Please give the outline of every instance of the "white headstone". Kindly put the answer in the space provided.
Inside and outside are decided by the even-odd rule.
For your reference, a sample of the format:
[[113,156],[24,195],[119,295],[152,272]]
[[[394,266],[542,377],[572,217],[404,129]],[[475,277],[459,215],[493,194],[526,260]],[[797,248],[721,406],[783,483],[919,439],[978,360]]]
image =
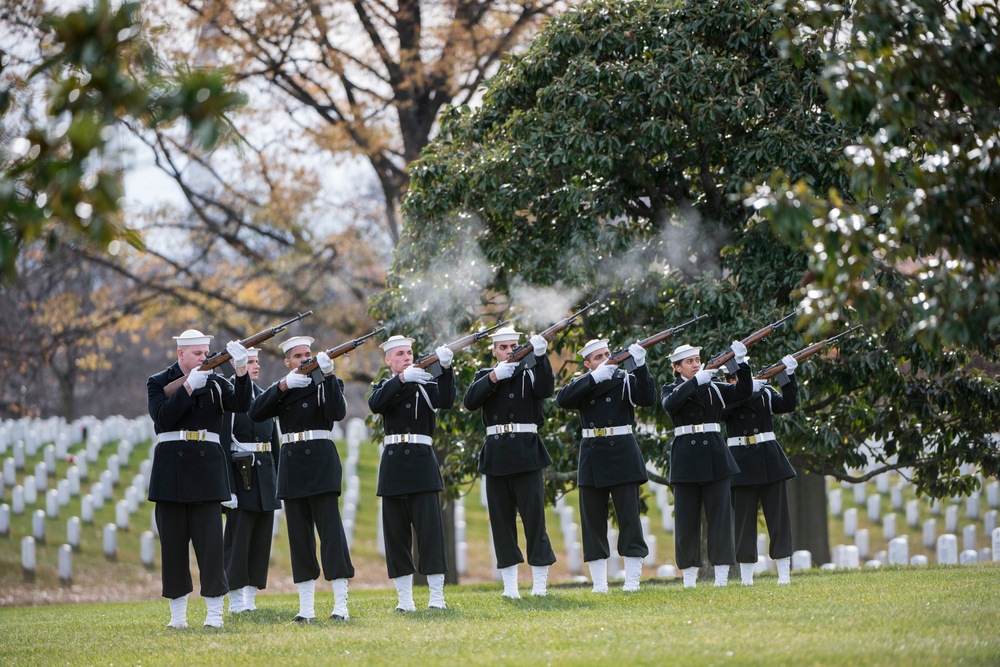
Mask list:
[[105,500],[110,500],[113,496],[113,492],[114,482],[112,474],[110,470],[103,470],[100,475],[100,482],[103,487],[103,491]]
[[22,515],[25,511],[25,506],[24,491],[22,485],[16,485],[12,488],[11,501],[12,511],[14,515]]
[[[756,563],[754,564],[753,569],[754,574],[761,574],[769,571],[769,558],[764,554],[760,554]],[[730,574],[733,574],[732,567]]]
[[897,536],[896,519],[896,513],[889,513],[884,516],[883,521],[883,538],[886,540],[892,540]]
[[67,521],[66,533],[67,531],[67,541],[72,548],[79,551],[81,544],[81,522],[79,517],[74,516],[69,518]]
[[46,527],[46,518],[44,510],[38,509],[32,514],[32,533],[37,543],[45,543]]
[[909,559],[908,548],[908,541],[906,537],[897,537],[889,540],[888,557],[888,565],[906,565]]
[[154,563],[155,553],[155,548],[154,544],[155,538],[152,531],[144,531],[140,537],[140,550],[141,560],[144,566],[148,567],[152,567]]
[[16,481],[16,468],[14,459],[10,457],[4,458],[3,471],[4,482],[8,486],[13,486]]
[[910,558],[910,566],[925,566],[928,564],[928,560],[926,556],[922,554],[916,554]]
[[967,518],[971,520],[978,520],[980,515],[980,496],[978,492],[973,492],[966,500],[966,510]]
[[993,529],[991,534],[992,548],[993,555],[992,558],[993,561],[1000,561],[1000,527]]
[[5,503],[0,505],[0,536],[9,536],[11,523],[11,507]]
[[86,480],[88,476],[88,462],[84,456],[80,455],[75,457],[74,462],[79,472],[79,476],[80,480]]
[[843,513],[842,496],[842,489],[834,489],[829,492],[829,502],[830,512],[832,516],[839,517]]
[[939,500],[932,498],[928,500],[928,511],[931,515],[935,516],[939,516],[941,513],[941,504]]
[[939,564],[958,564],[958,547],[956,535],[946,533],[941,535],[937,538],[936,549],[936,557]]
[[137,512],[139,503],[141,498],[141,494],[137,488],[133,486],[128,486],[125,491],[125,495],[124,499],[128,509],[129,514],[133,514]]
[[104,526],[103,533],[103,553],[108,560],[115,560],[117,553],[117,530],[115,524],[109,523]]
[[[113,454],[108,457],[106,470],[110,482],[112,486],[118,484],[120,476],[120,469],[119,458],[117,454]],[[103,472],[102,474],[102,482],[103,480]]]
[[894,511],[902,511],[904,508],[904,484],[896,484],[891,489],[891,506]]
[[978,552],[973,549],[971,550],[963,550],[959,555],[959,564],[974,564],[978,562]]
[[93,505],[95,509],[102,509],[104,504],[105,496],[105,489],[102,482],[96,482],[91,485],[91,493]]
[[670,564],[663,564],[658,567],[656,572],[658,578],[671,580],[676,578],[677,575],[675,566]]
[[567,566],[570,572],[575,575],[582,575],[583,568],[582,551],[582,547],[580,542],[566,542]]
[[70,486],[68,480],[62,479],[57,482],[56,487],[58,502],[60,506],[64,506],[68,505],[71,499]]
[[934,547],[937,539],[936,526],[936,519],[926,519],[923,524],[923,541],[924,547],[929,549]]
[[26,505],[33,505],[37,503],[37,486],[33,475],[24,476],[23,484],[24,496],[24,501]]
[[664,532],[673,533],[675,524],[674,509],[672,505],[666,505],[661,512],[661,526]]
[[853,492],[855,504],[863,507],[866,503],[867,497],[866,484],[863,482],[853,486]]
[[798,550],[793,552],[791,559],[791,569],[798,571],[811,569],[812,565],[812,559],[811,552],[807,550]]
[[991,535],[993,531],[998,525],[998,510],[988,510],[984,516],[984,535]]
[[1000,481],[992,481],[986,486],[987,498],[987,503],[989,507],[994,508],[1000,507]]
[[45,446],[43,452],[43,456],[47,471],[49,475],[54,475],[56,470],[56,450],[54,445],[50,444]]
[[988,547],[978,549],[978,562],[990,562],[992,559],[992,549]]
[[26,578],[33,578],[36,567],[36,558],[35,541],[33,537],[29,536],[24,536],[21,541],[21,553],[22,569]]
[[464,541],[456,541],[456,567],[459,574],[464,575],[468,569],[468,544]]
[[57,490],[53,489],[49,489],[46,493],[46,508],[45,512],[48,518],[57,518],[59,510],[59,499]]
[[945,511],[945,531],[948,533],[958,533],[959,512],[959,508],[954,505],[949,505]]
[[118,530],[129,530],[129,519],[130,515],[128,509],[128,505],[126,500],[123,499],[118,501],[115,506],[116,526]]
[[870,554],[870,548],[869,533],[868,529],[857,529],[855,536],[855,544],[857,548],[859,557],[861,559],[867,559]]
[[864,562],[864,567],[871,569],[876,569],[882,566],[882,561],[876,559],[872,559]]
[[842,563],[843,562],[842,567],[846,569],[856,569],[860,568],[860,557],[857,547],[852,545],[846,545],[843,549]]
[[920,520],[919,501],[914,499],[906,502],[906,519],[907,523],[910,528],[918,528]]
[[18,441],[14,443],[12,454],[13,452],[13,459],[17,470],[23,470],[25,467],[25,446],[23,441]]
[[81,499],[81,517],[84,522],[89,524],[93,523],[94,515],[93,498],[91,494],[85,494]]
[[41,494],[44,494],[48,487],[48,467],[44,461],[38,461],[34,467],[35,474],[34,477],[36,491]]
[[59,574],[60,580],[63,585],[70,585],[72,582],[72,547],[68,544],[64,544],[59,547],[58,557],[59,567]]
[[643,564],[649,567],[655,567],[657,560],[657,535],[649,535],[646,539],[647,542],[648,552],[647,556],[643,560]]
[[881,473],[875,477],[877,493],[881,495],[885,495],[889,493],[890,487],[890,479],[888,473]]
[[80,476],[79,469],[76,465],[68,467],[66,474],[66,480],[69,486],[69,489],[71,496],[75,497],[80,494]]
[[881,511],[881,496],[876,494],[877,495],[870,496],[867,500],[867,510],[868,520],[873,523],[877,523],[880,521]]
[[857,530],[857,509],[853,508],[849,508],[844,511],[844,532],[846,537],[854,537]]
[[963,550],[976,550],[977,546],[977,530],[975,524],[965,525],[962,532],[963,538]]

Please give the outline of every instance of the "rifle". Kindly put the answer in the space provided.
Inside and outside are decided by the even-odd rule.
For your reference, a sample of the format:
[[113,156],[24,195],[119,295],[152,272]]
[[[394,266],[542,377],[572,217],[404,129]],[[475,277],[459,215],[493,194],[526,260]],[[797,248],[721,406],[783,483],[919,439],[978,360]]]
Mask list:
[[[505,326],[514,320],[508,319],[492,326],[459,339],[447,344],[447,347],[453,351],[457,351],[477,342],[499,328]],[[418,359],[414,365],[418,368],[427,369],[434,378],[438,377],[443,373],[443,369],[440,365],[438,355],[432,352],[424,354]]]
[[[599,303],[595,301],[588,304],[578,311],[554,324],[539,334],[549,342],[558,334],[574,324],[577,318]],[[536,363],[532,345],[528,342],[521,345],[514,349],[507,361],[512,363],[524,360],[516,370],[526,370],[532,368]]]
[[[793,312],[777,321],[760,329],[741,341],[747,348],[774,332],[774,331],[797,313]],[[729,350],[711,359],[705,366],[705,370],[713,370],[725,365],[727,373],[736,373],[736,365],[733,361],[734,354],[731,348]]]
[[[638,342],[639,345],[645,349],[649,348],[668,339],[686,327],[708,317],[708,315],[698,315],[692,319],[677,326],[665,330]],[[605,363],[611,365],[619,365],[625,362],[625,370],[628,372],[635,370],[636,366],[634,359],[629,351],[626,349],[617,351]]]
[[[281,332],[289,325],[310,315],[314,312],[310,310],[297,316],[274,327],[266,329],[240,341],[243,346],[248,349],[264,342]],[[210,354],[200,366],[199,371],[212,370],[231,360],[231,355],[226,351]],[[185,375],[171,382],[164,387],[165,394],[169,399],[186,382],[188,375]]]
[[[385,331],[385,327],[381,327],[359,338],[351,340],[325,351],[328,357],[332,360],[349,352],[360,346],[368,339],[376,335]],[[319,370],[319,362],[313,357],[302,362],[299,367],[294,370],[297,374],[310,375]],[[312,380],[317,384],[323,381],[322,372],[317,376]]]
[[[857,325],[847,330],[827,339],[810,345],[791,355],[798,361],[800,361],[815,354],[862,327],[861,325]],[[786,372],[785,374],[786,366],[782,361],[763,368],[757,375],[755,379],[765,380],[778,375],[778,382],[780,386],[784,386],[789,380]]]

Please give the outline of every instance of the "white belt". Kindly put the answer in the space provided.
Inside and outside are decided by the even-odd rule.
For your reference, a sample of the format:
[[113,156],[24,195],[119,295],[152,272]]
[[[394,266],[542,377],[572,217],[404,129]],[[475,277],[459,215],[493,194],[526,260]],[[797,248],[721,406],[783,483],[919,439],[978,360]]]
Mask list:
[[326,439],[332,440],[332,433],[328,430],[307,430],[309,431],[287,433],[282,435],[280,440],[281,444],[285,444],[293,442]]
[[764,442],[777,440],[774,432],[765,432],[756,435],[748,436],[730,437],[727,439],[727,443],[730,447],[739,446],[748,446],[758,444]]
[[618,426],[590,429],[583,429],[582,434],[584,438],[607,437],[630,434],[633,432],[632,425],[626,425],[624,426]]
[[157,434],[157,443],[172,441],[206,441],[216,443],[220,443],[220,438],[218,434],[202,429],[204,430],[185,430],[166,432]]
[[241,451],[258,452],[258,453],[271,451],[271,442],[258,442],[256,443],[241,443],[238,445],[234,443],[231,446],[231,451]]
[[720,424],[716,423],[706,423],[702,424],[688,425],[674,428],[674,435],[678,436],[696,433],[713,432],[720,432],[721,430]]
[[413,443],[422,444],[430,446],[434,443],[430,436],[419,434],[397,434],[384,436],[383,443],[386,445],[402,443]]
[[486,431],[487,435],[498,435],[512,433],[537,433],[537,425],[533,423],[529,424],[514,423],[487,426]]

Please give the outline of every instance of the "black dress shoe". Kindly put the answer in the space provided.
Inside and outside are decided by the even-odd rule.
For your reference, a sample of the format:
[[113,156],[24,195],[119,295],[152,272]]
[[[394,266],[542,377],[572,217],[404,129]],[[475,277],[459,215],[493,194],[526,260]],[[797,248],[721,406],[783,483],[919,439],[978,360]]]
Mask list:
[[308,618],[297,615],[292,619],[292,623],[299,623],[306,624],[311,623],[316,619],[312,618]]
[[332,613],[329,618],[334,621],[343,622],[347,620],[348,619],[344,616],[334,613]]

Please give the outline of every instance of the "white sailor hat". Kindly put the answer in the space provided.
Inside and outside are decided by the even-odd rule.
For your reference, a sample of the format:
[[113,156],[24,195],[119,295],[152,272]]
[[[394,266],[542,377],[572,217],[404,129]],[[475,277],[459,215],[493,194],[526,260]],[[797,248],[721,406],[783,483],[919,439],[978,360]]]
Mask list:
[[209,345],[214,336],[202,334],[199,330],[190,329],[177,336],[172,337],[176,341],[178,347],[186,346]]
[[499,329],[489,336],[494,343],[511,341],[515,342],[519,341],[522,334],[522,332],[517,332],[512,326],[507,326]]
[[306,336],[294,336],[279,344],[283,353],[287,353],[292,348],[304,345],[307,346],[311,346],[315,341],[314,337]]
[[669,358],[672,363],[676,363],[689,357],[700,355],[701,347],[695,347],[685,344],[675,347]]
[[246,348],[247,354],[248,352],[248,357],[252,357],[255,358],[259,357],[259,353],[260,351],[259,349],[254,347],[249,347],[251,348]]
[[379,347],[387,353],[393,348],[406,346],[407,347],[411,347],[415,339],[400,335],[392,335],[383,343]]
[[579,351],[579,355],[584,359],[594,352],[602,348],[608,347],[609,339],[592,339],[586,343],[584,347]]

